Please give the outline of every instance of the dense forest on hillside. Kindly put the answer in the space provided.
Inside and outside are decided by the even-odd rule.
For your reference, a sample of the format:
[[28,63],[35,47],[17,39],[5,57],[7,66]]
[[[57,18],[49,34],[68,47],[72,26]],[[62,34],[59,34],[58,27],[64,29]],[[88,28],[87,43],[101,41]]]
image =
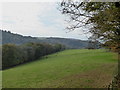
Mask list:
[[26,44],[19,45],[11,44],[6,44],[2,45],[2,69],[10,68],[10,67],[14,66],[27,62],[39,59],[40,58],[43,56],[53,53],[66,49],[64,48],[66,47],[60,44],[57,44],[53,45],[47,44],[43,43],[45,44],[37,43],[28,43]]
[[[85,40],[87,41],[76,39],[65,38],[61,38],[47,37],[49,38],[43,37],[38,37],[24,36],[17,34],[12,33],[9,31],[3,31],[2,29],[2,44],[6,44],[10,43],[19,45],[22,44],[32,42],[43,43],[56,44],[60,44],[64,45],[68,48],[79,49],[83,48],[87,48],[89,44],[89,41]],[[99,44],[101,43],[97,43],[96,46],[96,48],[99,48]]]

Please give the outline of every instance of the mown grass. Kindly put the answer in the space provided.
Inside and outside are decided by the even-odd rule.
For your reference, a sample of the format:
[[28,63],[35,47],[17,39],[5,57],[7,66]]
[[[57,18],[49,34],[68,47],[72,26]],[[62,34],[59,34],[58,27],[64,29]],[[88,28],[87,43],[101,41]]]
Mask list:
[[115,70],[117,67],[117,54],[109,52],[107,52],[104,50],[96,50],[78,49],[74,49],[72,50],[66,50],[61,52],[46,56],[39,60],[25,64],[6,70],[3,71],[3,88],[91,88],[106,87],[110,82],[113,77]]

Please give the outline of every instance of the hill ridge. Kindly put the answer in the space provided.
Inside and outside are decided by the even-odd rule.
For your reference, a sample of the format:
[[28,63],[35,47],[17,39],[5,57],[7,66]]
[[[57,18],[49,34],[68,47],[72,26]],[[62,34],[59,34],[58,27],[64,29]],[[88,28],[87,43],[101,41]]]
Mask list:
[[78,49],[85,48],[89,47],[88,46],[89,41],[85,40],[81,40],[72,38],[66,38],[52,37],[41,37],[43,38],[38,37],[24,36],[19,34],[11,33],[10,31],[6,31],[1,30],[0,31],[2,31],[2,44],[9,44],[7,43],[17,44],[17,45],[26,43],[31,42],[43,43],[56,44],[56,43],[64,45],[69,48]]

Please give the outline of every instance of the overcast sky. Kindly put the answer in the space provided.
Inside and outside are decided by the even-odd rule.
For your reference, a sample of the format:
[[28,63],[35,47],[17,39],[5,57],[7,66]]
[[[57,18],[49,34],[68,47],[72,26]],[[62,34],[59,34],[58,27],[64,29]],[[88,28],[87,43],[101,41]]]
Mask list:
[[80,35],[78,34],[82,34],[82,30],[78,30],[67,33],[66,32],[65,28],[67,25],[65,21],[66,17],[63,15],[61,13],[57,8],[59,7],[58,4],[59,3],[53,2],[5,2],[1,4],[0,3],[1,10],[0,15],[2,15],[2,17],[0,19],[0,28],[4,30],[8,30],[14,33],[16,33],[21,34],[26,36],[43,37],[56,37],[73,38],[80,39],[84,40],[87,39],[86,35]]

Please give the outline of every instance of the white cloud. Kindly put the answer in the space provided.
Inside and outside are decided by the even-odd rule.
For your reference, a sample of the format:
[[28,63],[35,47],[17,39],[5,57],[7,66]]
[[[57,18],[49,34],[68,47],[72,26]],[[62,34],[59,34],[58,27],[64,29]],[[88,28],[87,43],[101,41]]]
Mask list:
[[2,21],[0,18],[0,22],[1,24],[2,22],[2,26],[1,25],[0,26],[3,29],[5,29],[15,33],[23,34],[23,35],[40,36],[50,36],[63,37],[76,38],[85,39],[84,35],[80,36],[81,35],[77,35],[82,31],[77,30],[73,32],[68,33],[66,34],[64,29],[66,25],[65,21],[64,20],[65,18],[61,15],[60,11],[57,10],[56,3],[50,2],[5,2],[3,3],[2,4]]

